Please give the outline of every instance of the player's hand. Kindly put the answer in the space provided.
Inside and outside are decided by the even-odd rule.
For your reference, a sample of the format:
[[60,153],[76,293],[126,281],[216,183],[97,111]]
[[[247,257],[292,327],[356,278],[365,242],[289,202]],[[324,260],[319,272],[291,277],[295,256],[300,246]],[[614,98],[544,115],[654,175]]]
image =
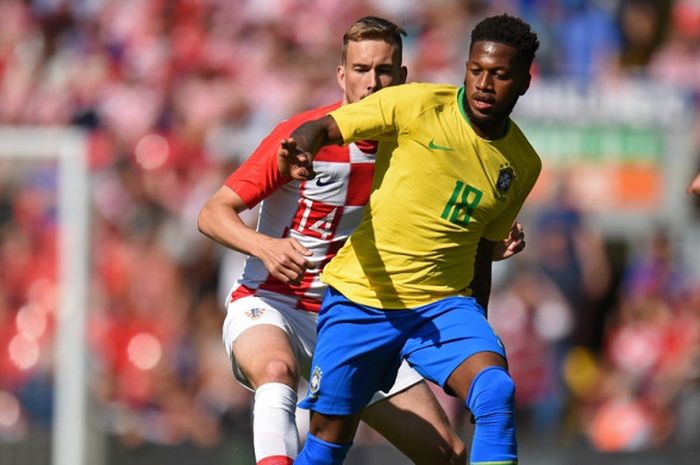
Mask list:
[[305,271],[313,266],[310,263],[306,258],[312,255],[311,251],[304,247],[295,238],[270,238],[256,255],[262,260],[269,273],[275,278],[285,284],[299,285]]
[[690,194],[700,195],[700,173],[698,173],[687,188],[687,192]]
[[512,226],[509,234],[503,241],[496,243],[492,257],[493,261],[498,261],[507,259],[522,251],[525,247],[524,233],[522,224],[515,221]]
[[313,179],[315,175],[312,164],[313,157],[309,153],[298,148],[295,140],[291,138],[282,139],[278,152],[278,166],[279,172],[283,175],[288,176],[298,180],[306,180]]

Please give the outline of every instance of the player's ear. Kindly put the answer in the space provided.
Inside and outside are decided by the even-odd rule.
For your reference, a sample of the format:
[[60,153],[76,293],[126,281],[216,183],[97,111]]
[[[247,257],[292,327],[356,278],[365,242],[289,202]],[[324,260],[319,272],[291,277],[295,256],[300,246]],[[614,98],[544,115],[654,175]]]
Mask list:
[[336,75],[337,81],[341,89],[342,89],[344,93],[346,88],[345,83],[345,67],[342,65],[338,65],[336,71]]
[[520,87],[519,94],[521,96],[525,94],[529,88],[531,81],[531,74],[528,72],[524,78],[522,83]]
[[401,66],[401,68],[399,74],[399,80],[398,84],[402,84],[406,83],[408,70],[406,66]]

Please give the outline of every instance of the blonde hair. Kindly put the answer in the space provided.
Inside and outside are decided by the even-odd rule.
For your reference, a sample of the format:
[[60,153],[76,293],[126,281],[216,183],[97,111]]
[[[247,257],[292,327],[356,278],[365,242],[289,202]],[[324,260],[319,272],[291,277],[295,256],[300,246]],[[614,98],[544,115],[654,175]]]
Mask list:
[[345,64],[347,56],[347,46],[350,41],[357,42],[368,40],[382,40],[394,46],[399,64],[402,58],[402,36],[406,36],[406,31],[399,26],[383,18],[372,16],[366,16],[357,20],[348,28],[343,37],[343,42],[341,58],[341,63]]

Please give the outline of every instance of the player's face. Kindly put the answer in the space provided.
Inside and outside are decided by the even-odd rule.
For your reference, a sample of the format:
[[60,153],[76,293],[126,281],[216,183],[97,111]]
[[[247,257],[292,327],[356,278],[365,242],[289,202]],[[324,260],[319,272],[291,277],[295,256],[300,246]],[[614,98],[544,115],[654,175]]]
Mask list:
[[477,132],[484,132],[483,136],[487,137],[501,134],[507,123],[507,119],[514,107],[520,95],[524,94],[529,87],[530,77],[528,66],[518,55],[514,47],[500,43],[488,41],[478,41],[473,44],[466,67],[465,85],[466,109],[472,122],[476,126]]
[[343,103],[353,103],[385,87],[405,83],[407,72],[405,67],[401,66],[400,59],[397,55],[394,46],[382,40],[365,40],[361,41],[351,41],[347,44],[345,64],[337,66],[337,80],[344,93]]

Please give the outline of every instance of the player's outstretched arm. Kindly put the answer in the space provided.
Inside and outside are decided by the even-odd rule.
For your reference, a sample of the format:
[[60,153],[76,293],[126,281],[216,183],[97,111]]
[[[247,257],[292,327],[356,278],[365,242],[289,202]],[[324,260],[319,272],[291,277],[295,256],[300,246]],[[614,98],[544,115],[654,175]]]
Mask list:
[[278,153],[278,169],[281,174],[299,180],[314,179],[313,160],[317,152],[324,146],[333,144],[342,145],[343,139],[340,130],[332,117],[326,116],[322,118],[304,123],[292,132],[290,137],[281,141]]
[[516,221],[512,226],[509,235],[502,241],[495,244],[494,249],[493,258],[492,256],[493,261],[498,261],[507,259],[519,253],[524,249],[526,244],[524,238],[524,230],[522,225]]
[[304,272],[310,265],[306,258],[312,253],[293,238],[274,238],[260,233],[248,227],[240,218],[239,213],[247,208],[244,202],[236,193],[226,186],[222,186],[205,204],[198,217],[198,229],[205,235],[226,247],[248,255],[253,255],[260,259],[273,277],[284,283],[298,284]]
[[490,296],[492,277],[492,262],[507,259],[521,252],[525,246],[523,225],[514,221],[508,236],[503,240],[499,242],[490,241],[482,237],[477,247],[474,268],[474,276],[470,286],[473,292],[473,296],[482,307],[487,310],[488,303]]

